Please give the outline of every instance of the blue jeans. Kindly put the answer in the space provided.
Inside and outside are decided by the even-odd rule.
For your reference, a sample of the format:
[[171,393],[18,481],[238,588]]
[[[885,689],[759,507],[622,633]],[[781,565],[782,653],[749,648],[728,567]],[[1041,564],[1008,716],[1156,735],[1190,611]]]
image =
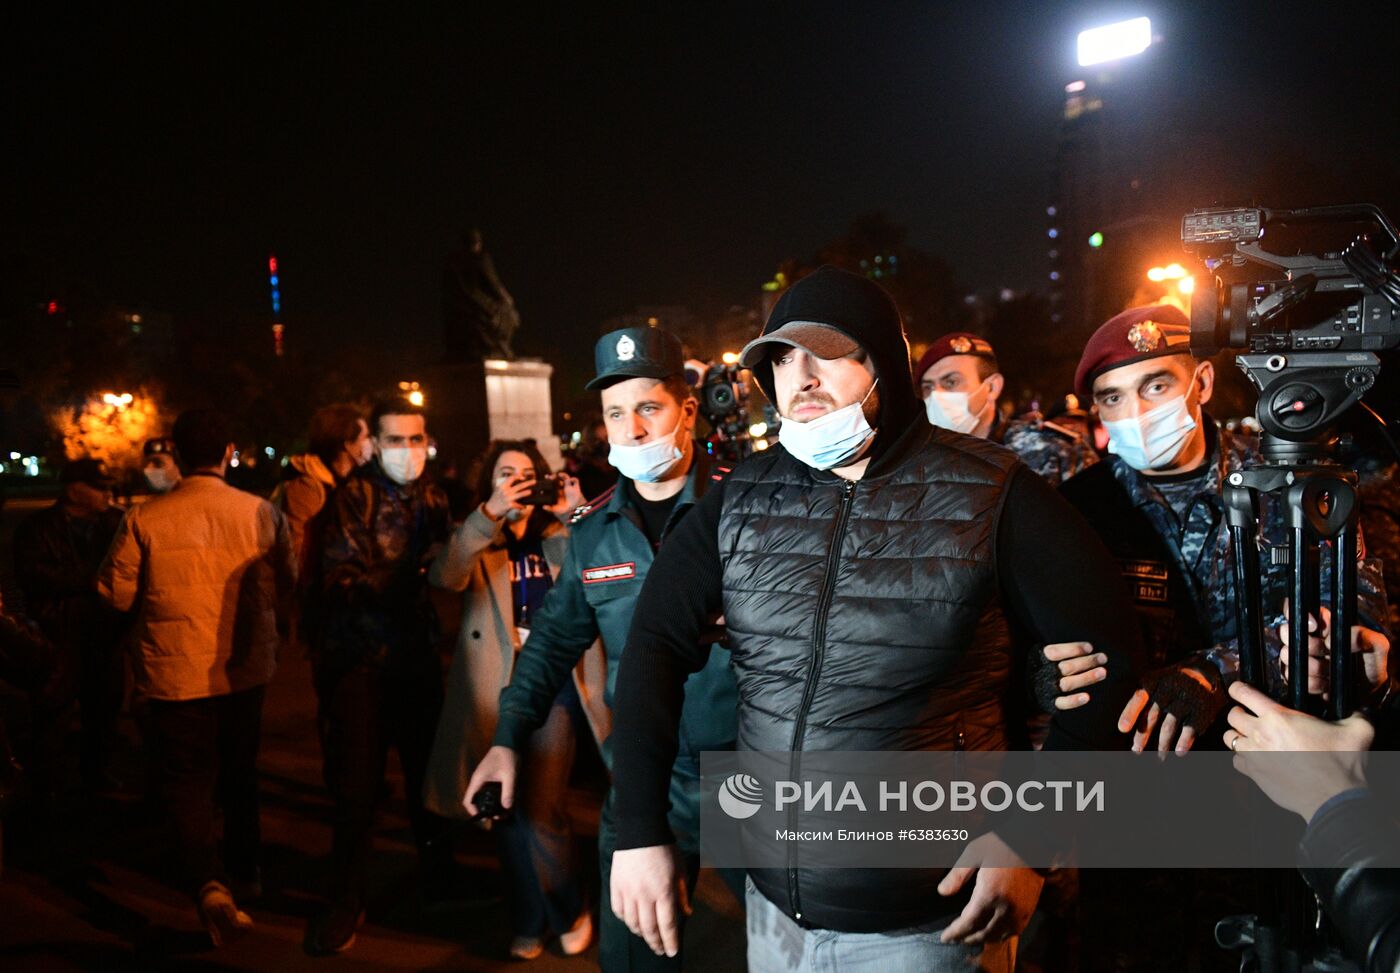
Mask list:
[[1015,940],[978,946],[940,943],[938,936],[952,918],[925,925],[878,933],[850,933],[802,928],[756,890],[752,882],[746,880],[748,953],[748,973],[947,973],[977,971],[992,973],[1011,973],[1014,966]]
[[[568,932],[583,911],[584,900],[572,854],[573,837],[567,810],[568,780],[575,756],[576,734],[568,700],[554,704],[546,723],[532,735],[525,753],[515,817],[496,826],[515,936],[544,937]],[[572,682],[566,688],[573,695]]]

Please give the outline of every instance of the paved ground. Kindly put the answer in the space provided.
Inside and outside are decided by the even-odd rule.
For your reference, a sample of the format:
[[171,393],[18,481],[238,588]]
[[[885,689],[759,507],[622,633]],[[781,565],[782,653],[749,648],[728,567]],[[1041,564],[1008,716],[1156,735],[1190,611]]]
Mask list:
[[[142,757],[136,723],[127,718],[117,764],[133,793],[85,806],[73,796],[40,820],[22,813],[6,825],[4,874],[0,877],[0,971],[27,971],[227,969],[232,970],[300,970],[305,969],[479,971],[505,969],[576,971],[596,969],[596,950],[571,960],[552,952],[527,965],[505,959],[510,933],[504,905],[424,913],[416,899],[414,851],[403,811],[402,782],[394,768],[393,787],[376,849],[367,921],[353,950],[333,959],[312,959],[301,951],[306,919],[319,907],[330,831],[323,821],[328,806],[320,780],[320,756],[313,729],[314,702],[305,661],[285,659],[266,701],[261,762],[266,895],[249,909],[258,926],[249,939],[217,952],[208,945],[190,904],[164,880],[169,839],[139,795]],[[712,874],[705,873],[698,888],[696,916],[688,935],[687,970],[732,972],[744,969],[742,915],[732,896]],[[463,825],[459,835],[459,858],[479,876],[482,888],[498,888],[498,874],[490,836]],[[596,827],[596,795],[580,789],[575,801],[581,855],[593,861],[592,834]],[[23,735],[23,707],[18,697],[0,695],[0,714],[9,715]],[[0,562],[9,563],[8,537],[18,510],[12,505],[0,525]]]

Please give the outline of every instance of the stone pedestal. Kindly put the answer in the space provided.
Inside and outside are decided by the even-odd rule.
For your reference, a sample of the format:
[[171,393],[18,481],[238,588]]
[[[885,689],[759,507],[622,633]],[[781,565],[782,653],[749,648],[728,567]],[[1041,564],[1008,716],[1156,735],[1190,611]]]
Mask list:
[[471,460],[482,452],[492,439],[534,439],[552,469],[559,470],[563,459],[552,426],[552,407],[550,387],[553,366],[537,360],[509,361],[490,359],[477,363],[439,365],[429,369],[429,380],[425,385],[430,430],[438,445],[439,458],[444,467],[456,466],[458,475],[466,476]]

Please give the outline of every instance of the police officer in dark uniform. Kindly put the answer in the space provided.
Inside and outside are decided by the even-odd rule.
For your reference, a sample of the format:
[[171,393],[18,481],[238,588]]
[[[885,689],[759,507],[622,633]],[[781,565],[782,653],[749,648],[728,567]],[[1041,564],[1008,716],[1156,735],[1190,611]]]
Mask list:
[[1095,463],[1098,458],[1089,442],[1068,427],[1053,423],[1032,412],[1008,421],[1002,419],[996,404],[1005,384],[993,348],[984,338],[964,332],[946,334],[930,346],[913,370],[916,391],[924,401],[931,424],[1001,444],[1012,450],[1033,470],[1055,485]]
[[[586,387],[599,392],[610,445],[609,461],[621,474],[615,486],[577,511],[572,523],[568,552],[556,582],[532,624],[530,639],[519,655],[510,685],[501,694],[499,720],[492,747],[473,774],[467,790],[467,808],[475,813],[477,792],[487,781],[501,781],[505,806],[510,804],[521,749],[546,719],[553,701],[589,645],[601,637],[607,659],[606,701],[611,708],[618,668],[639,593],[656,552],[675,525],[701,497],[708,486],[728,473],[692,441],[698,406],[685,379],[682,343],[675,336],[655,328],[638,327],[609,332],[595,346],[596,375]],[[737,692],[727,649],[715,644],[707,665],[686,682],[681,747],[670,781],[671,825],[679,836],[688,887],[693,888],[698,869],[699,759],[701,751],[733,749],[736,733]],[[609,879],[615,838],[611,793],[600,820],[601,921],[600,958],[603,971],[680,970],[681,957],[658,957],[615,916],[610,906]],[[611,770],[611,745],[605,739],[601,755]]]
[[[1163,722],[1158,748],[1169,749],[1178,730],[1177,748],[1186,750],[1214,719],[1224,701],[1224,686],[1238,670],[1233,559],[1223,513],[1222,486],[1227,475],[1259,460],[1258,440],[1220,428],[1204,409],[1213,391],[1213,365],[1190,355],[1188,320],[1177,308],[1161,305],[1126,310],[1102,326],[1088,342],[1076,374],[1077,393],[1093,400],[1109,436],[1109,457],[1099,466],[1066,482],[1061,491],[1092,525],[1119,561],[1136,601],[1147,641],[1157,664],[1177,668],[1164,685],[1143,687]],[[1384,584],[1376,562],[1360,558],[1357,565],[1359,625],[1353,634],[1369,673],[1388,651]],[[1267,558],[1261,561],[1269,627],[1274,630],[1282,621],[1282,602],[1287,593],[1287,565],[1272,565]],[[1264,503],[1264,539],[1274,546],[1288,537],[1280,508]],[[1275,689],[1282,689],[1281,638],[1271,634],[1269,674]],[[1139,749],[1157,720],[1149,714],[1140,725]],[[1179,681],[1183,674],[1197,687]]]
[[[1172,306],[1151,306],[1127,310],[1105,323],[1088,341],[1076,373],[1076,391],[1082,402],[1092,401],[1110,437],[1106,459],[1063,484],[1060,491],[1083,515],[1117,559],[1130,589],[1150,656],[1150,669],[1119,721],[1134,733],[1135,750],[1156,744],[1158,749],[1223,748],[1225,688],[1238,670],[1233,563],[1221,492],[1227,474],[1259,460],[1258,440],[1220,428],[1204,408],[1213,390],[1213,363],[1191,356],[1187,316]],[[1169,871],[1085,872],[1082,877],[1084,915],[1107,916],[1124,900],[1157,919],[1148,925],[1103,923],[1101,936],[1084,938],[1086,967],[1128,970],[1199,967],[1210,971],[1238,968],[1238,956],[1215,947],[1212,930],[1216,918],[1255,907],[1248,873]],[[1287,588],[1286,567],[1260,560],[1268,612],[1271,681],[1280,686],[1278,625]],[[1384,626],[1384,586],[1373,562],[1358,561],[1358,604],[1362,625]],[[1359,626],[1355,637],[1371,663],[1386,654],[1385,635]],[[1264,504],[1264,539],[1276,545],[1287,536],[1280,509]]]

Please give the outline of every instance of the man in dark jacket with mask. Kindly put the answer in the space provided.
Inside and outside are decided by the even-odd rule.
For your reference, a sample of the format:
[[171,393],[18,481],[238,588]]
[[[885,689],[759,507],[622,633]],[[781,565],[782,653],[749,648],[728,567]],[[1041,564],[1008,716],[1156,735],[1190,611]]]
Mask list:
[[311,927],[306,946],[315,955],[348,949],[362,916],[365,878],[375,814],[390,744],[398,749],[405,778],[405,794],[428,899],[448,896],[455,879],[454,863],[445,836],[445,822],[423,808],[423,779],[439,716],[443,694],[441,663],[435,650],[436,625],[425,570],[451,528],[447,499],[438,486],[421,480],[427,459],[428,441],[423,411],[404,400],[377,406],[370,420],[375,459],[356,470],[342,485],[327,508],[320,550],[324,616],[312,649],[327,784],[334,803],[331,902]]
[[913,370],[916,390],[923,400],[931,424],[998,443],[1015,452],[1028,467],[1055,485],[1097,462],[1098,457],[1087,438],[1072,429],[1032,413],[1009,420],[1003,418],[997,405],[1005,383],[992,345],[983,338],[963,331],[944,335],[930,345]]
[[[666,777],[675,754],[683,678],[705,661],[694,645],[706,619],[723,609],[739,688],[739,749],[764,751],[1007,750],[1022,719],[1008,705],[1024,648],[1012,642],[1012,626],[1032,645],[1096,636],[1110,663],[1108,680],[1088,707],[1056,715],[1048,746],[1110,749],[1123,745],[1113,722],[1129,691],[1139,643],[1115,569],[1089,530],[1042,480],[1001,447],[929,425],[909,382],[908,347],[890,295],[868,279],[826,267],[791,288],[742,357],[783,417],[779,448],[753,457],[703,499],[655,562],[641,599],[618,681],[614,753],[618,846],[613,868],[612,908],[658,951],[673,951],[679,887],[665,814]],[[765,970],[811,970],[814,948],[837,957],[847,972],[916,965],[921,969],[1010,969],[1016,936],[1039,896],[1040,878],[1027,868],[750,870],[749,966]]]

